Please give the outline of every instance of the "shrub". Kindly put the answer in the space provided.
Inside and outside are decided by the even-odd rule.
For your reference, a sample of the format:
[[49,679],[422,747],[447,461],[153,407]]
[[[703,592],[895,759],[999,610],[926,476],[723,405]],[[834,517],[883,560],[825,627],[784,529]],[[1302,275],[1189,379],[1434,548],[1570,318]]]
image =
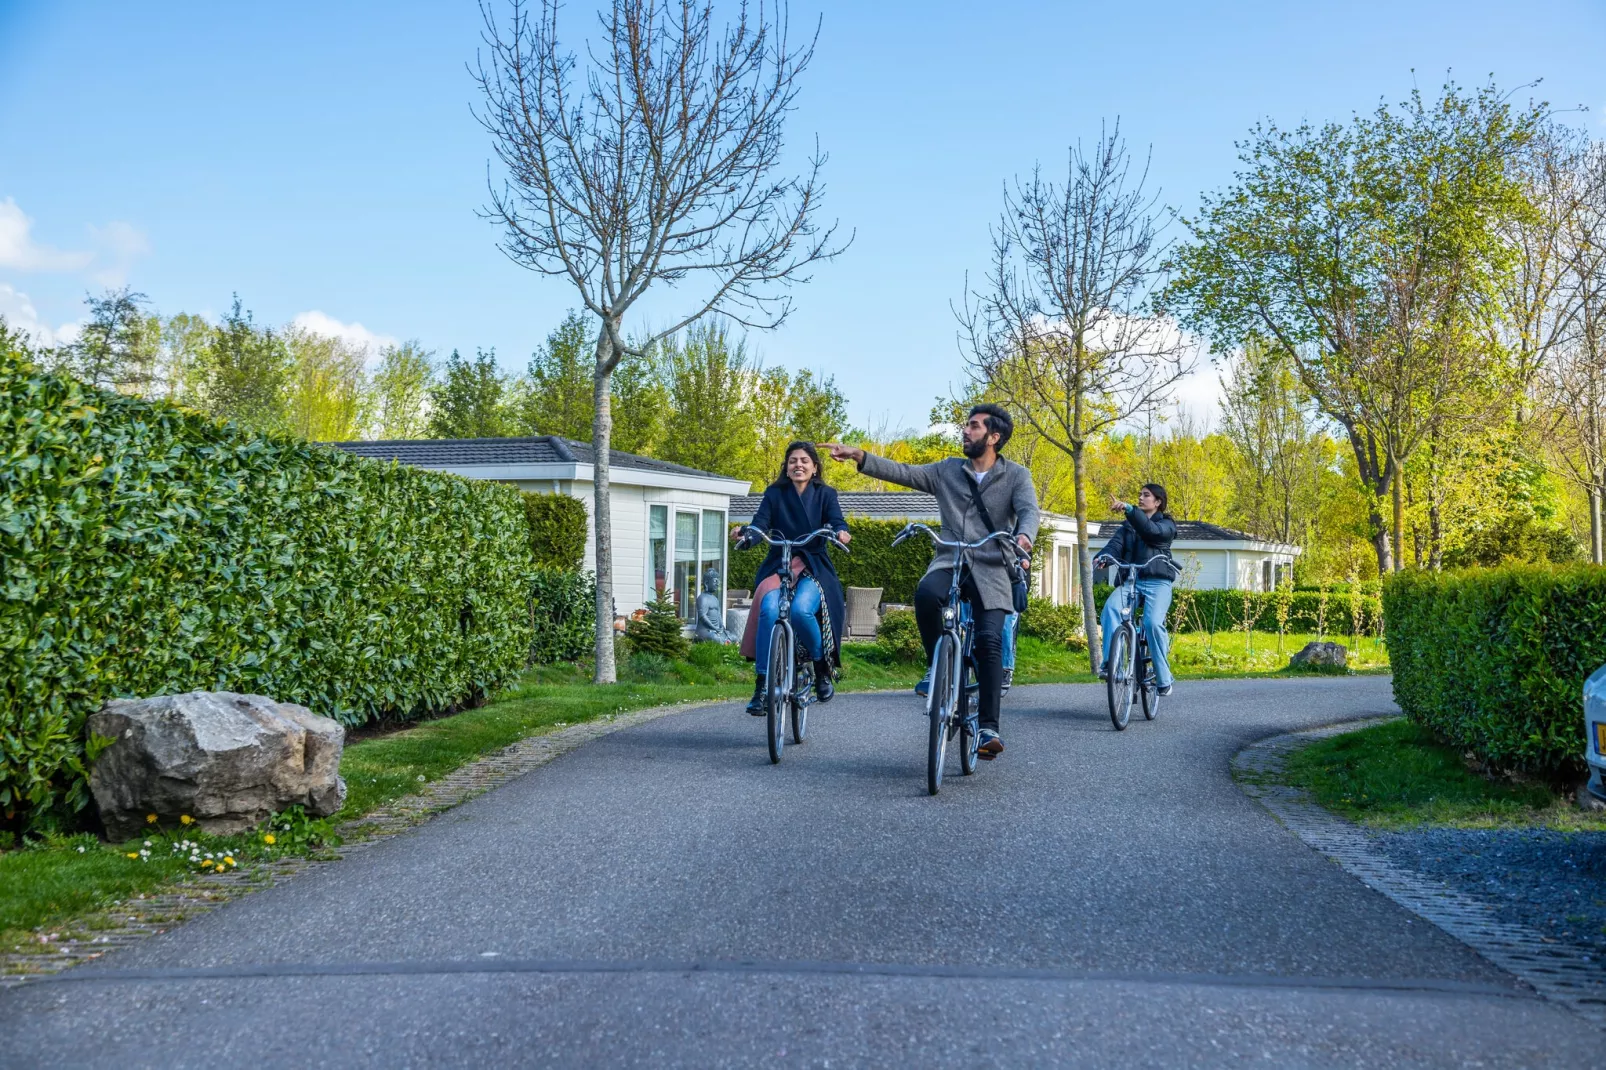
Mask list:
[[577,498],[562,494],[524,493],[522,497],[529,534],[532,555],[537,565],[560,570],[578,571],[583,563],[587,535],[588,515],[584,502]]
[[1438,573],[1411,570],[1394,574],[1384,586],[1383,600],[1389,625],[1389,647],[1395,699],[1408,716],[1454,746],[1467,749],[1493,768],[1555,776],[1581,772],[1586,741],[1581,705],[1585,677],[1606,662],[1606,570],[1596,566],[1517,565],[1488,570]]
[[633,652],[656,654],[671,660],[683,658],[688,654],[690,645],[682,631],[682,624],[671,591],[660,590],[652,602],[647,604],[645,616],[628,622],[625,634]]
[[591,573],[548,567],[537,567],[532,574],[530,612],[533,638],[529,658],[531,664],[545,664],[580,659],[593,651],[595,638],[595,579]]
[[86,804],[83,719],[109,698],[216,688],[268,694],[349,724],[440,711],[485,692],[524,666],[531,639],[526,603],[531,562],[518,492],[509,487],[372,461],[283,436],[258,434],[168,405],[97,390],[42,371],[12,355],[0,355],[0,811],[29,826]]
[[[884,602],[912,603],[915,588],[927,569],[932,556],[931,542],[920,535],[893,549],[891,542],[908,522],[901,520],[877,520],[854,517],[847,520],[852,539],[849,554],[832,553],[838,575],[843,586],[882,587]],[[732,588],[753,590],[757,570],[768,552],[768,545],[761,544],[746,550],[732,550],[729,561],[729,583]]]
[[[1242,630],[1247,619],[1254,630],[1278,632],[1279,600],[1283,601],[1287,624],[1282,630],[1293,632],[1348,632],[1353,624],[1352,612],[1359,612],[1360,634],[1379,635],[1383,619],[1383,606],[1380,598],[1363,595],[1356,600],[1349,592],[1335,598],[1330,592],[1326,597],[1325,622],[1321,605],[1322,593],[1296,590],[1291,596],[1270,592],[1248,592],[1236,590],[1207,589],[1192,591],[1186,601],[1174,597],[1167,627],[1174,633]],[[1113,587],[1100,584],[1094,588],[1096,608],[1100,613]]]
[[1030,598],[1026,611],[1021,616],[1018,623],[1018,633],[1062,646],[1081,645],[1085,650],[1085,642],[1081,635],[1081,613],[1079,605],[1071,604],[1056,606],[1049,599]]
[[875,645],[886,659],[896,662],[919,662],[924,660],[925,655],[914,613],[910,610],[892,610],[885,614],[878,627]]

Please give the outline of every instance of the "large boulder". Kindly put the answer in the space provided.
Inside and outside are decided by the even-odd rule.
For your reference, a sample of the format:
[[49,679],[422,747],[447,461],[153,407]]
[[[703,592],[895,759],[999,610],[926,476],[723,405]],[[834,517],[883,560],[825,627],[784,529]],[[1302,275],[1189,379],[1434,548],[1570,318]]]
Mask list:
[[1312,668],[1332,671],[1347,669],[1348,653],[1346,647],[1336,642],[1312,641],[1290,658],[1289,668]]
[[190,814],[207,833],[230,834],[250,828],[274,812],[299,804],[318,817],[335,813],[344,802],[347,787],[338,772],[344,740],[344,727],[303,707],[262,696],[220,692],[195,692],[146,699],[110,701],[87,721],[87,732],[114,740],[94,762],[90,787],[110,839],[129,839],[146,827],[149,813],[167,820]]

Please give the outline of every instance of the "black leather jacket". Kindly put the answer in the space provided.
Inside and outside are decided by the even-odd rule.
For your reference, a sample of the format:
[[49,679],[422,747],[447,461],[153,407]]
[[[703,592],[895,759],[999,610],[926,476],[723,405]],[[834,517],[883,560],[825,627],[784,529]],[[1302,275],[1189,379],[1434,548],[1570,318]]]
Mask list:
[[1151,518],[1134,506],[1129,506],[1126,512],[1126,520],[1097,556],[1107,556],[1123,564],[1136,564],[1146,562],[1160,554],[1161,559],[1154,561],[1139,572],[1140,578],[1175,581],[1181,573],[1171,557],[1171,546],[1177,531],[1175,523],[1168,515],[1157,513]]

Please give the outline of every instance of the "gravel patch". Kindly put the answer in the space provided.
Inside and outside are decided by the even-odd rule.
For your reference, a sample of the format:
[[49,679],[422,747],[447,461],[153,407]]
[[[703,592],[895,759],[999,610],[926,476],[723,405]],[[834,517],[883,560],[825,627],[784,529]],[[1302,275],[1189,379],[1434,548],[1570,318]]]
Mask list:
[[1606,833],[1511,829],[1421,829],[1373,834],[1375,845],[1391,861],[1429,876],[1488,903],[1500,920],[1529,927],[1547,939],[1584,948],[1599,961],[1606,962]]

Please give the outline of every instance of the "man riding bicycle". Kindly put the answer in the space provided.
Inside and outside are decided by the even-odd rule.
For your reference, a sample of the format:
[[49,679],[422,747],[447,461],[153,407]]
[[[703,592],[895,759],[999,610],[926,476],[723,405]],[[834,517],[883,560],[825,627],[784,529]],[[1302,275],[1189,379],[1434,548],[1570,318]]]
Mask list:
[[[967,542],[980,541],[997,529],[1013,533],[1021,553],[1029,554],[1038,529],[1039,512],[1030,470],[998,455],[1012,436],[1013,422],[1007,411],[995,404],[974,405],[961,432],[964,459],[950,458],[924,465],[903,464],[841,444],[827,444],[834,460],[854,462],[867,476],[934,494],[938,501],[942,539]],[[1003,679],[1004,620],[1014,607],[1012,586],[1017,572],[997,542],[973,552],[960,592],[970,604],[976,628],[973,651],[978,680],[979,757],[991,760],[1004,750],[998,725]],[[943,626],[941,616],[952,580],[951,558],[939,550],[915,592],[915,612],[928,664]]]
[[[1125,521],[1094,559],[1095,565],[1108,564],[1146,565],[1139,571],[1136,586],[1144,600],[1144,632],[1160,696],[1171,694],[1173,678],[1168,661],[1168,636],[1165,623],[1178,570],[1171,557],[1171,546],[1176,537],[1176,525],[1166,511],[1168,500],[1164,486],[1152,483],[1144,485],[1135,505],[1110,496],[1111,511],[1125,515]],[[1100,678],[1107,676],[1113,634],[1121,622],[1121,610],[1126,607],[1127,588],[1118,582],[1105,604],[1101,618],[1103,637]]]

